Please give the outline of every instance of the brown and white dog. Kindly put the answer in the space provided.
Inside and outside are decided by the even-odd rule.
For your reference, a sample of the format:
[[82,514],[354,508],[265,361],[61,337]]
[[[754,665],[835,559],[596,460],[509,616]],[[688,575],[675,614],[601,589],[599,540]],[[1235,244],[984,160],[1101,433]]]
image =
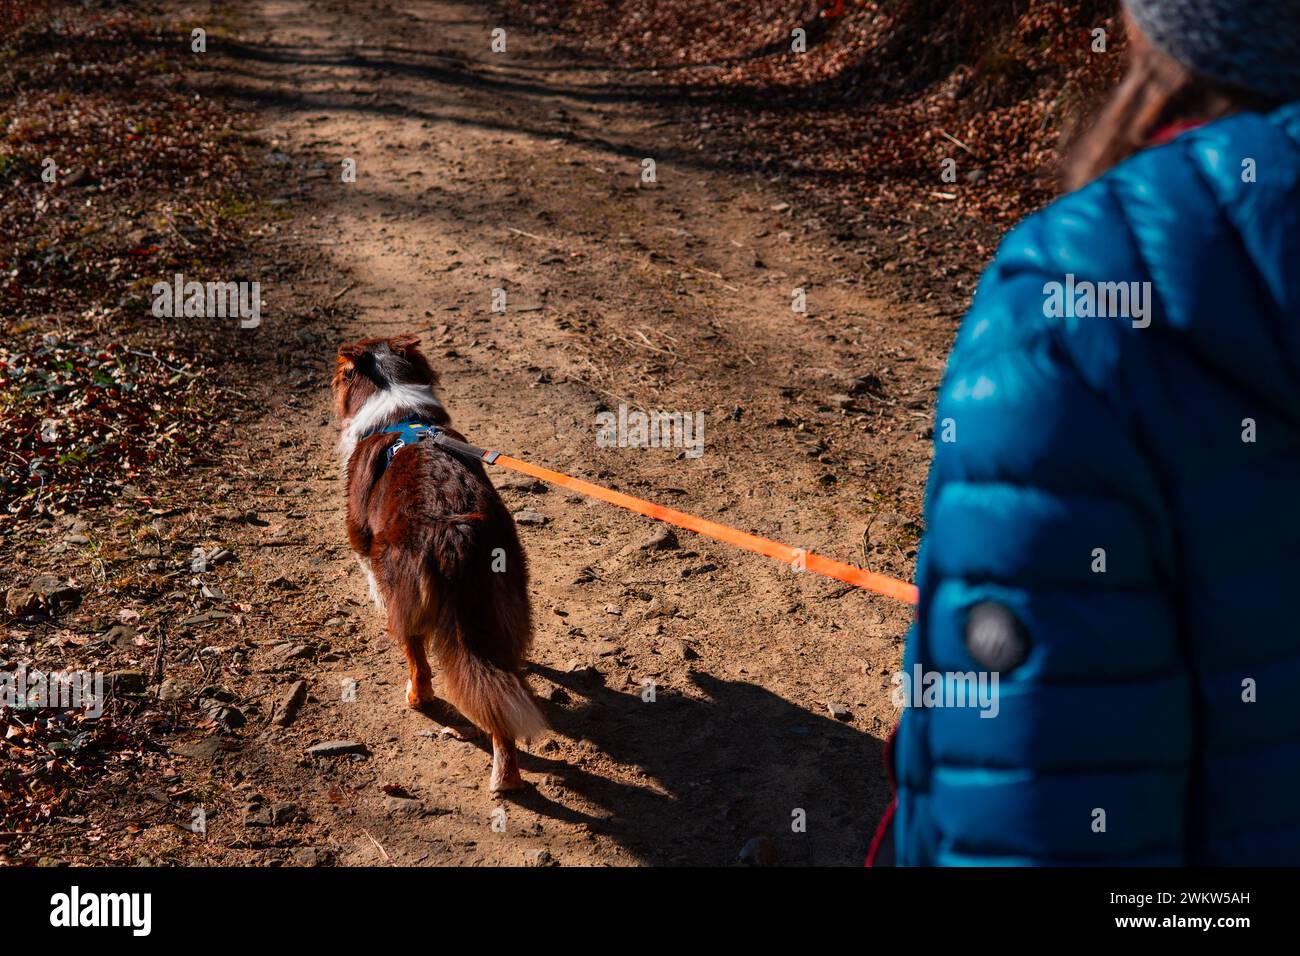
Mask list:
[[369,339],[340,347],[332,388],[341,429],[340,454],[347,483],[347,525],[349,541],[369,579],[372,600],[387,614],[387,630],[404,648],[409,670],[407,705],[419,709],[435,701],[427,652],[430,646],[443,672],[447,699],[464,715],[492,736],[493,749],[492,790],[522,788],[515,740],[532,738],[546,730],[546,721],[521,675],[532,637],[525,559],[513,520],[479,463],[462,458],[427,439],[408,444],[389,458],[388,449],[402,436],[381,430],[416,415],[462,441],[461,435],[448,428],[449,416],[433,390],[438,380],[412,334],[397,337]]

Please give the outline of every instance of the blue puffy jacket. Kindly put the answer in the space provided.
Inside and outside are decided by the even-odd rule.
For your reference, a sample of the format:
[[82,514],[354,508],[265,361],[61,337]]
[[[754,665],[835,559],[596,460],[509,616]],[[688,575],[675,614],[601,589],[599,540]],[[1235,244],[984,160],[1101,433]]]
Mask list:
[[[1023,222],[1005,239],[962,325],[940,392],[918,580],[921,602],[903,661],[907,675],[940,674],[931,705],[905,709],[893,750],[898,790],[893,836],[898,864],[1300,864],[1300,342],[1300,103],[1268,115],[1242,114],[1215,122],[1140,154]],[[996,710],[954,706],[961,676],[1018,656],[1023,662],[1000,673]],[[1139,283],[1096,287],[1109,316],[1089,316],[1089,283]],[[1150,311],[1140,316],[1142,283],[1150,283]],[[1115,315],[1125,291],[1137,293],[1125,315]]]

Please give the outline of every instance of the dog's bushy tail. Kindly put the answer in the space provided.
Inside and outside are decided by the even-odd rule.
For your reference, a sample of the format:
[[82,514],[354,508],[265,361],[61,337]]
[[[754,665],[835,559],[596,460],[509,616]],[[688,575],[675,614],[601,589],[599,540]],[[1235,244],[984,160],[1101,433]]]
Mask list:
[[549,728],[538,703],[520,674],[531,640],[531,621],[522,569],[522,556],[509,573],[493,573],[484,560],[469,562],[475,573],[462,574],[440,595],[432,645],[441,667],[449,702],[484,731],[509,740],[529,740],[542,734]]
[[529,740],[539,736],[548,729],[548,724],[531,692],[520,675],[472,653],[462,646],[453,646],[441,658],[448,699],[461,713],[490,734],[509,740]]

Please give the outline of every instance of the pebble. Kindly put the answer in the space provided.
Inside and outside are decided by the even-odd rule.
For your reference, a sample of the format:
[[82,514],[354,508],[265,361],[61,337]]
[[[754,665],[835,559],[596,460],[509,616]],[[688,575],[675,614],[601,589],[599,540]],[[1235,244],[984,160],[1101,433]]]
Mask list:
[[82,599],[82,592],[80,588],[53,575],[41,575],[34,578],[29,586],[29,590],[39,596],[44,604],[48,607],[53,607],[64,604],[76,604]]
[[243,823],[245,827],[270,827],[273,822],[271,807],[256,803],[245,808]]
[[199,701],[199,709],[208,718],[229,728],[235,728],[243,726],[247,720],[241,710],[227,703],[218,700],[204,698]]
[[100,638],[102,643],[115,645],[122,648],[127,648],[131,646],[136,635],[136,628],[130,625],[120,624],[110,627]]
[[40,607],[40,596],[31,590],[19,589],[13,589],[7,593],[5,606],[7,614],[14,618],[26,617],[36,613]]
[[307,748],[305,752],[309,757],[333,757],[351,755],[368,755],[368,750],[365,744],[357,741],[343,740],[333,740],[315,744]]
[[279,802],[267,805],[259,794],[253,798],[245,809],[244,825],[261,827],[278,826],[290,823],[307,821],[306,815],[297,805],[290,802]]
[[682,578],[684,578],[713,571],[717,569],[716,565],[712,563],[705,563],[698,566],[683,568],[679,573]]
[[293,862],[297,865],[307,867],[314,867],[329,864],[331,857],[329,851],[313,847],[301,847],[293,850],[291,856]]
[[653,551],[672,550],[679,547],[678,539],[673,529],[667,526],[662,526],[647,538],[622,550],[624,554]]
[[295,720],[308,694],[308,687],[305,681],[300,680],[293,683],[276,706],[273,723],[281,727],[287,727]]
[[223,547],[216,547],[209,554],[205,555],[205,560],[207,567],[216,567],[236,560],[235,555],[230,551]]
[[391,813],[407,816],[424,816],[427,812],[421,801],[417,799],[397,796],[387,796],[384,801],[386,809]]
[[191,743],[178,744],[169,748],[175,753],[187,758],[209,760],[217,756],[221,751],[221,740],[217,737],[213,736]]
[[654,596],[647,606],[643,614],[643,619],[652,619],[658,617],[670,617],[674,615],[676,611],[676,605],[672,602]]
[[581,675],[588,675],[594,673],[594,669],[589,665],[577,659],[570,659],[565,666],[565,670],[570,673]]
[[515,521],[519,524],[534,526],[541,526],[546,524],[549,520],[546,516],[532,509],[524,509],[514,514]]
[[274,825],[282,825],[288,823],[297,823],[306,822],[308,818],[305,812],[295,804],[290,802],[280,802],[271,805],[272,820]]
[[186,686],[181,682],[172,678],[168,678],[162,682],[158,690],[158,699],[161,701],[174,701],[183,699],[186,694]]

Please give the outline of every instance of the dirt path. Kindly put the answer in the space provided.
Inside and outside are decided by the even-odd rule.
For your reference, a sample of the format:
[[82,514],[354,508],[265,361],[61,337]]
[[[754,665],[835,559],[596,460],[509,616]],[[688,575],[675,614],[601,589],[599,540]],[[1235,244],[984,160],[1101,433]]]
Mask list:
[[[344,539],[326,379],[340,340],[416,330],[443,379],[443,397],[458,427],[479,443],[858,564],[865,558],[876,571],[910,575],[926,464],[928,415],[948,336],[942,321],[885,298],[851,251],[771,184],[713,163],[668,105],[639,94],[634,77],[564,62],[542,40],[509,28],[506,54],[490,51],[492,17],[476,4],[266,0],[239,5],[220,43],[215,88],[254,109],[285,214],[263,237],[279,263],[303,264],[292,283],[264,275],[265,323],[292,344],[278,398],[230,450],[220,498],[270,521],[220,531],[242,563],[212,572],[230,597],[250,604],[242,635],[248,658],[223,670],[250,723],[221,745],[190,747],[186,774],[213,796],[207,841],[226,862],[337,860],[349,864],[731,864],[750,837],[769,835],[781,863],[857,864],[887,796],[879,752],[896,716],[887,696],[909,614],[896,604],[682,533],[678,548],[639,549],[658,529],[634,515],[494,473],[512,510],[530,509],[546,522],[520,528],[530,561],[537,635],[532,676],[555,728],[522,762],[534,790],[504,801],[489,794],[483,741],[458,739],[402,705],[404,662],[385,637]],[[594,416],[623,402],[632,408],[705,414],[705,454],[694,460],[673,449],[597,448]],[[363,741],[369,757],[307,760],[304,748],[332,738]],[[292,726],[275,726],[273,704],[300,678],[311,694]],[[656,160],[657,184],[638,184],[644,157]],[[791,311],[794,288],[807,289],[808,315]],[[507,313],[492,314],[492,288],[507,290]],[[344,159],[356,159],[356,183],[339,181]]]

